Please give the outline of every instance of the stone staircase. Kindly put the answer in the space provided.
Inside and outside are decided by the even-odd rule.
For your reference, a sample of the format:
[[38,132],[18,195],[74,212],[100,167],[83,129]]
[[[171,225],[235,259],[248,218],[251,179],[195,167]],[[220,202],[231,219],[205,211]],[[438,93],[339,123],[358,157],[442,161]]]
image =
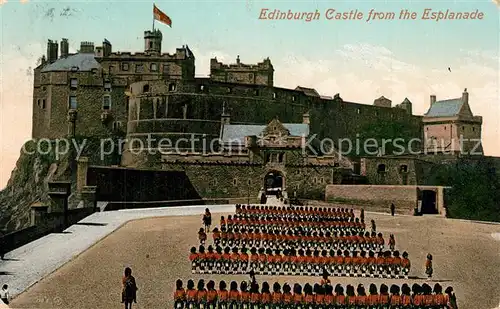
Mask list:
[[266,205],[273,206],[284,206],[284,203],[279,200],[275,195],[268,195],[267,198]]

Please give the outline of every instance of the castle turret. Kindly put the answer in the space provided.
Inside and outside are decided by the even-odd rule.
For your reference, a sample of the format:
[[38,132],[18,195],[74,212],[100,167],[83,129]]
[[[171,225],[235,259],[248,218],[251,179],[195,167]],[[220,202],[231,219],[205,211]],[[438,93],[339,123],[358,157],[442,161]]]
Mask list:
[[58,58],[58,45],[57,41],[48,40],[47,47],[47,62],[51,63],[57,60]]
[[69,53],[69,45],[68,40],[67,38],[63,38],[60,43],[60,53],[61,51],[60,57],[63,58],[67,57]]
[[463,93],[462,94],[462,102],[466,104],[468,104],[469,100],[469,95],[467,91],[467,88],[465,88]]
[[145,31],[144,34],[145,49],[144,49],[146,53],[155,54],[161,54],[162,33],[158,30],[155,30],[151,31]]

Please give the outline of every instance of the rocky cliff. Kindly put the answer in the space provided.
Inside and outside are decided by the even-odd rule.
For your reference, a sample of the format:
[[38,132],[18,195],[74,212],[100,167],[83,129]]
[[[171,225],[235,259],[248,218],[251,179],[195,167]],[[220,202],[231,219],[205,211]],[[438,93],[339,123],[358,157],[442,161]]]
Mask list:
[[[50,203],[50,199],[48,195],[48,181],[67,180],[72,179],[73,183],[72,190],[73,194],[69,199],[69,208],[76,208],[80,201],[76,197],[76,166],[70,167],[70,152],[56,156],[54,143],[52,146],[53,151],[47,154],[43,154],[36,151],[35,146],[33,142],[28,142],[20,152],[20,156],[13,171],[5,189],[0,192],[0,231],[7,232],[13,231],[27,227],[31,224],[30,219],[31,205],[36,202]],[[86,138],[87,144],[80,155],[89,157],[91,164],[104,165],[117,164],[120,160],[119,156],[113,156],[104,161],[100,161],[98,157],[99,153],[99,139],[92,139]],[[78,140],[83,139],[80,136]]]
[[56,160],[54,153],[42,154],[36,152],[29,154],[22,150],[18,160],[5,189],[0,192],[0,229],[7,231],[11,231],[21,229],[30,226],[30,208],[32,204],[38,201],[46,203],[50,202],[48,195],[48,182],[67,173],[69,165],[66,157]]

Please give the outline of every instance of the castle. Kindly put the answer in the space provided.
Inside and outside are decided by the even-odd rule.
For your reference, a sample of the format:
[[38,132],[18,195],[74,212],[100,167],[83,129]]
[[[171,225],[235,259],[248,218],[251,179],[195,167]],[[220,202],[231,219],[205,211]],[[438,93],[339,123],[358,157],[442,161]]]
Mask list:
[[[472,114],[466,89],[459,98],[439,101],[431,94],[428,112],[422,116],[412,114],[412,103],[407,99],[397,105],[383,96],[374,100],[372,106],[346,101],[339,94],[329,97],[320,95],[315,89],[298,86],[293,90],[274,86],[274,68],[269,57],[254,65],[243,64],[238,56],[235,64],[223,64],[215,58],[210,60],[210,78],[195,78],[195,56],[186,44],[173,54],[162,53],[162,33],[158,30],[144,32],[144,51],[139,53],[114,52],[108,39],[96,48],[92,42],[82,42],[79,52],[68,54],[68,39],[61,39],[59,56],[57,42],[48,40],[46,56],[34,71],[33,112],[33,138],[61,138],[69,136],[103,137],[116,132],[125,133],[128,141],[121,158],[120,168],[184,172],[201,198],[214,197],[256,196],[273,189],[308,198],[324,197],[326,185],[361,183],[379,185],[424,185],[429,168],[437,154],[448,153],[458,155],[468,150],[483,151],[480,142],[482,118]],[[346,151],[345,144],[337,142],[343,139],[355,140],[369,135],[372,129],[383,124],[403,129],[407,139],[419,139],[412,145],[415,149],[396,155],[376,149],[376,153],[371,155]],[[137,152],[136,145],[146,145],[158,151]],[[218,141],[209,152],[203,150],[205,142]],[[333,140],[326,148],[320,143],[326,138]],[[187,138],[202,142],[188,146]],[[160,145],[158,140],[168,139],[169,145]],[[85,171],[95,162],[80,165]],[[85,175],[82,186],[89,183]]]

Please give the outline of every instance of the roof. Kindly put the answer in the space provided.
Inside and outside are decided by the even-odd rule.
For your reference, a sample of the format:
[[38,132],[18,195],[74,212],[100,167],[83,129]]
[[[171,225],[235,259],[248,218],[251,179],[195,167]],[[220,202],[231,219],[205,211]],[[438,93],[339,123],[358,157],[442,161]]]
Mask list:
[[[245,136],[259,136],[265,129],[268,125],[243,125],[227,124],[223,126],[222,139],[223,143],[239,144],[243,145],[245,142]],[[300,123],[283,123],[282,125],[289,131],[291,136],[309,136],[309,125]]]
[[452,99],[437,101],[431,105],[425,116],[430,117],[447,117],[454,116],[458,115],[463,105],[463,102],[461,98]]
[[99,63],[95,59],[94,53],[78,53],[76,54],[68,55],[67,57],[58,59],[54,62],[47,65],[40,72],[61,71],[70,71],[73,67],[77,67],[79,71],[90,71],[93,69],[97,69],[101,67]]
[[306,95],[309,96],[319,97],[320,96],[319,94],[316,90],[312,88],[309,88],[298,86],[294,90],[301,91]]

